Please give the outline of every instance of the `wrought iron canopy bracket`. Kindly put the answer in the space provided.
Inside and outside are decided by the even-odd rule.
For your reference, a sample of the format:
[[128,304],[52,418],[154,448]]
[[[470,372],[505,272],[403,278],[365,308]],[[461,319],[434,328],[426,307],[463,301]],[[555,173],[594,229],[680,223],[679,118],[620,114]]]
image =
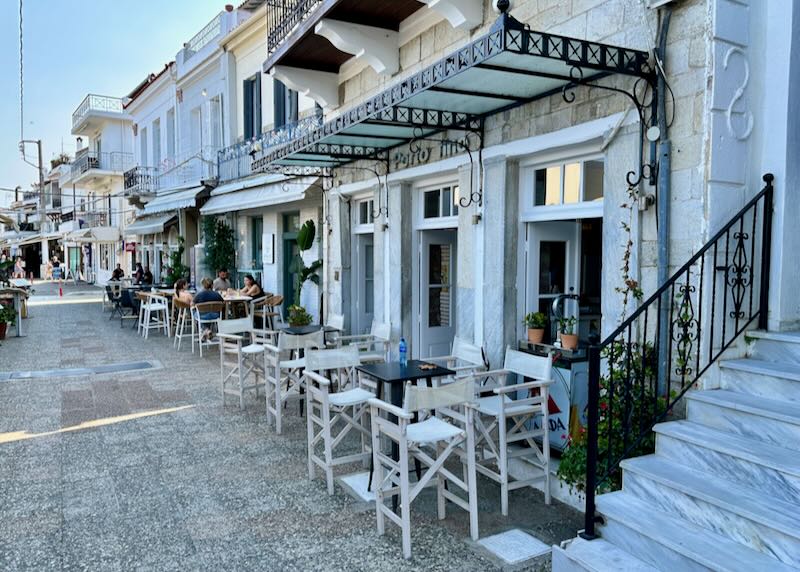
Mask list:
[[[419,141],[429,141],[452,144],[461,150],[466,152],[470,161],[470,191],[469,196],[463,196],[458,199],[459,207],[466,208],[472,205],[482,206],[483,192],[483,168],[484,128],[485,122],[482,117],[464,126],[464,139],[451,139],[445,136],[439,137],[425,136],[421,129],[415,129],[414,137],[408,142],[409,148],[412,152],[419,150]],[[474,177],[475,156],[470,144],[470,136],[474,136],[478,142],[477,148],[479,172],[477,189],[475,188]]]
[[627,172],[626,179],[628,186],[632,188],[638,186],[645,178],[652,187],[656,184],[658,165],[654,157],[651,162],[646,162],[644,158],[647,141],[647,132],[649,128],[657,125],[656,103],[658,94],[656,73],[650,69],[649,64],[645,64],[642,74],[636,79],[630,90],[598,83],[599,79],[609,76],[606,74],[595,74],[591,77],[585,78],[582,66],[574,65],[570,70],[571,81],[562,88],[562,99],[568,103],[573,103],[576,98],[574,91],[577,86],[585,86],[621,94],[628,98],[635,108],[639,118],[639,153],[637,170]]

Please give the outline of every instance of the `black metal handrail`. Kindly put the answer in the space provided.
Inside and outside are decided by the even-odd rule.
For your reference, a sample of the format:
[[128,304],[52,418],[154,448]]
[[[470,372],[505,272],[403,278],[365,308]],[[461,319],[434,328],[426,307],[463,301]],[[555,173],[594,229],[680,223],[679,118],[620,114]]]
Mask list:
[[298,25],[320,4],[323,0],[268,0],[267,23],[267,43],[268,55],[272,54],[293,30]]
[[620,483],[620,462],[626,458],[652,452],[654,441],[653,426],[667,418],[676,404],[731,344],[758,318],[758,327],[766,330],[767,322],[773,199],[773,175],[765,174],[765,187],[754,197],[694,255],[647,299],[602,342],[589,348],[589,376],[586,445],[586,504],[584,537],[595,537],[595,498],[598,490],[616,488]]

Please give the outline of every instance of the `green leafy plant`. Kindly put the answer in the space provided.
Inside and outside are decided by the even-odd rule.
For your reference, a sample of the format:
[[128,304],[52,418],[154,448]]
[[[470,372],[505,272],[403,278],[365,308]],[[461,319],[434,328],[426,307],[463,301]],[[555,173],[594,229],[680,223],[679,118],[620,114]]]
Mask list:
[[320,277],[318,273],[323,264],[323,260],[319,259],[306,266],[301,254],[311,249],[313,245],[316,231],[314,222],[308,219],[302,226],[298,232],[296,242],[298,246],[299,252],[295,257],[290,266],[290,272],[295,274],[295,302],[299,303],[303,285],[306,281],[310,281],[318,285],[320,284]]
[[16,323],[17,314],[12,306],[4,304],[0,304],[0,323],[12,324],[12,325]]
[[288,310],[288,321],[291,326],[305,326],[312,323],[312,316],[307,312],[305,308],[299,305],[291,305]]
[[[657,395],[657,355],[652,344],[629,343],[617,340],[604,351],[603,357],[607,359],[607,373],[601,377],[599,393],[597,475],[602,476],[607,466],[615,466],[620,459],[653,453],[655,444],[655,434],[649,430],[639,442],[634,441],[642,430],[651,427],[655,420],[667,414],[667,398]],[[573,490],[585,491],[587,460],[587,434],[582,427],[577,436],[570,436],[560,462],[557,475]],[[601,491],[621,489],[622,474],[618,468],[600,486]]]
[[173,286],[180,278],[187,279],[190,273],[190,268],[183,263],[183,258],[185,250],[185,240],[182,236],[178,236],[178,246],[176,250],[170,253],[169,257],[170,259],[169,271],[165,279],[166,285]]
[[0,262],[0,284],[10,285],[10,280],[11,274],[14,264],[13,260],[9,259],[4,262]]
[[546,328],[547,322],[547,316],[542,312],[531,312],[524,317],[523,322],[528,329],[542,329]]
[[215,217],[204,217],[203,222],[203,231],[205,250],[205,264],[209,271],[214,272],[220,269],[235,267],[236,247],[235,237],[233,229],[222,220]]
[[563,334],[568,335],[573,335],[575,327],[577,320],[573,315],[568,317],[563,317],[558,319],[558,331]]

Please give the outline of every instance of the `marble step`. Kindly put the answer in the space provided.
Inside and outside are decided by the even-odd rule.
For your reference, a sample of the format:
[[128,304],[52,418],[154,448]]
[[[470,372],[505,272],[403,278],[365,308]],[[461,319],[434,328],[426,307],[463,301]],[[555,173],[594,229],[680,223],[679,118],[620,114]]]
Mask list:
[[756,551],[687,521],[668,514],[649,503],[624,490],[598,496],[597,508],[606,520],[600,531],[601,536],[609,542],[662,571],[675,572],[749,572],[758,571],[783,572],[797,572],[797,568],[785,564],[765,554]]
[[691,467],[696,470],[749,487],[756,487],[765,498],[773,498],[797,504],[800,497],[800,456],[796,451],[717,430],[688,421],[676,421],[656,425],[656,454],[660,456]]
[[800,566],[800,505],[767,498],[756,488],[739,485],[692,470],[679,463],[652,455],[622,461],[621,465],[624,470],[623,489],[653,506],[659,507],[666,513],[679,517],[757,551],[767,554],[785,563]]
[[713,390],[709,391],[695,391],[687,393],[687,417],[689,421],[778,446],[800,451],[800,402],[782,401],[726,390]]
[[565,550],[554,545],[552,555],[552,572],[658,572],[658,569],[649,565],[618,547],[601,538],[590,541],[585,540],[579,537],[573,540]]
[[719,363],[722,388],[767,398],[800,402],[800,364],[776,362],[752,358],[746,359],[723,360]]
[[747,333],[746,335],[749,346],[749,355],[755,358],[775,362],[785,362],[800,365],[800,332],[778,332],[760,331],[756,330]]

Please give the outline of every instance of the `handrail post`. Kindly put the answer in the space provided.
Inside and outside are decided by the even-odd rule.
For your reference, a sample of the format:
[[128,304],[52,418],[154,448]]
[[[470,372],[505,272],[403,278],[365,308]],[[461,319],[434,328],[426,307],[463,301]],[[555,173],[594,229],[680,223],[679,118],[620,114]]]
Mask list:
[[759,296],[759,309],[758,328],[762,330],[768,329],[768,315],[770,275],[773,206],[774,178],[774,174],[768,173],[763,175],[763,180],[765,184],[764,205],[764,212],[762,222],[762,233],[761,256],[762,263],[761,274],[761,280]]
[[584,532],[580,535],[587,540],[596,539],[595,526],[595,497],[597,481],[598,436],[600,380],[600,347],[596,345],[591,345],[588,350],[589,367],[588,372],[587,449],[586,472],[586,495]]

